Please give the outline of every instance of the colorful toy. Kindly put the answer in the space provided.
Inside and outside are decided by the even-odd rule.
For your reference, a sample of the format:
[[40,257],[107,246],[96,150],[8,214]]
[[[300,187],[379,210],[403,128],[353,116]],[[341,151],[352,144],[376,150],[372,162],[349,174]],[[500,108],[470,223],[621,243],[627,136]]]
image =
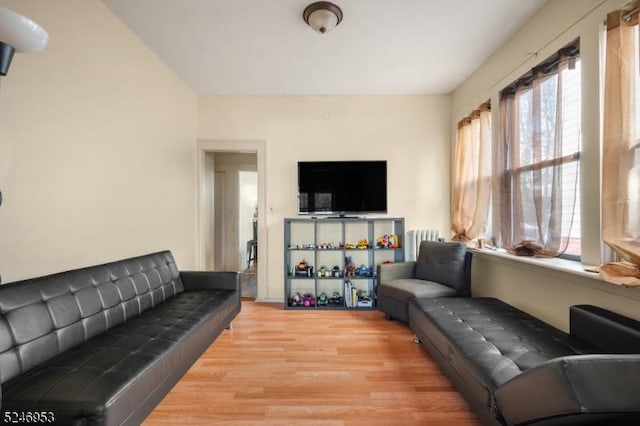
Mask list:
[[355,271],[355,275],[358,276],[372,276],[372,269],[363,264],[362,265],[358,267]]
[[302,259],[293,269],[293,276],[313,277],[313,266],[309,265],[306,260]]
[[345,271],[344,273],[345,277],[354,277],[356,274],[356,267],[352,260],[351,256],[347,256],[346,258],[345,256]]
[[369,247],[367,239],[362,239],[358,242],[357,247],[359,249],[366,249]]
[[304,307],[314,307],[315,305],[315,298],[310,294],[304,294],[306,295],[302,296],[302,303]]
[[398,238],[396,234],[388,234],[378,238],[377,241],[377,247],[380,248],[398,248]]
[[318,270],[317,273],[317,277],[321,277],[320,278],[324,277],[328,277],[330,276],[330,272],[325,266],[321,266]]

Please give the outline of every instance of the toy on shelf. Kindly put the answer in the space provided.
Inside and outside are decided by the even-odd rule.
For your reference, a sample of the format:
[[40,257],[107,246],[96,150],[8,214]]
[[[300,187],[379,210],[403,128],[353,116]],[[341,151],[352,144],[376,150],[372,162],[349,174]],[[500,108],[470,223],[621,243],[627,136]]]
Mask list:
[[326,293],[322,292],[318,297],[316,301],[316,304],[319,306],[324,306],[328,305],[329,301],[328,297],[327,297]]
[[376,246],[379,248],[398,248],[399,246],[398,242],[398,238],[396,234],[388,234],[378,238]]
[[293,273],[292,275],[296,277],[312,277],[313,275],[313,266],[309,265],[307,261],[303,259],[293,268]]
[[302,306],[302,295],[301,297],[300,293],[296,293],[289,298],[288,303],[289,306]]
[[344,276],[347,277],[354,277],[356,274],[356,267],[351,257],[352,256],[349,256],[345,257],[345,269]]
[[369,267],[363,264],[356,268],[355,273],[356,276],[365,277],[370,277],[373,275],[372,272],[372,268]]
[[312,244],[291,244],[288,246],[289,250],[312,250],[315,246]]
[[331,271],[331,276],[337,278],[341,277],[341,272],[340,267],[336,265],[336,266],[333,267]]
[[360,307],[373,307],[373,300],[369,295],[368,291],[366,290],[359,290],[357,294],[357,306]]
[[321,266],[318,270],[316,275],[320,278],[326,277],[330,277],[331,273],[330,272],[325,266]]
[[315,297],[311,294],[307,294],[301,295],[300,293],[296,293],[290,297],[288,301],[288,305],[294,307],[315,307],[316,303]]
[[361,239],[358,243],[356,247],[358,248],[356,249],[361,249],[363,250],[369,248],[369,245],[367,239]]
[[314,296],[310,294],[306,294],[302,296],[302,302],[304,307],[315,307],[316,301]]
[[334,250],[339,248],[343,245],[340,243],[336,244],[330,243],[323,243],[317,245],[316,248],[320,250]]
[[328,299],[328,304],[333,305],[342,305],[343,303],[343,298],[338,291],[334,292],[332,297]]

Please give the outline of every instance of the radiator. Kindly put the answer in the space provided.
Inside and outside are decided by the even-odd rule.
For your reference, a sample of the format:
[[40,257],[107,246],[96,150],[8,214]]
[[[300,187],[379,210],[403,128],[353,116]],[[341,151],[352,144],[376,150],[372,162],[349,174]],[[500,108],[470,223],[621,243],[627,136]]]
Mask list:
[[440,238],[440,234],[439,230],[429,229],[422,229],[420,230],[412,230],[408,231],[407,245],[406,250],[407,260],[411,261],[415,261],[419,255],[418,251],[419,251],[420,242],[425,240],[434,241],[438,241]]

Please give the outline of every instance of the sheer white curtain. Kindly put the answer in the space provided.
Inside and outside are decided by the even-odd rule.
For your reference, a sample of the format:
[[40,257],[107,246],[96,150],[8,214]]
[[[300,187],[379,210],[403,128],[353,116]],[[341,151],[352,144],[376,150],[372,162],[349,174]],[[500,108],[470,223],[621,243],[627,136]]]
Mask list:
[[608,15],[607,23],[603,149],[602,204],[602,233],[604,242],[612,248],[625,262],[603,264],[599,270],[604,279],[619,284],[640,287],[640,95],[638,24],[638,12],[628,13],[618,11]]
[[469,241],[482,236],[487,230],[490,206],[491,190],[491,122],[490,103],[488,102],[482,105],[469,116],[459,122],[457,130],[453,182],[452,230],[454,234],[453,240]]
[[[503,246],[515,254],[533,256],[556,256],[564,253],[569,245],[574,216],[576,212],[579,157],[579,130],[572,133],[566,123],[578,120],[573,125],[579,129],[579,109],[568,108],[566,82],[576,76],[571,72],[578,72],[578,47],[575,45],[562,50],[554,57],[502,92],[500,105],[501,127],[498,155],[499,160],[500,234]],[[569,121],[569,115],[578,117]]]

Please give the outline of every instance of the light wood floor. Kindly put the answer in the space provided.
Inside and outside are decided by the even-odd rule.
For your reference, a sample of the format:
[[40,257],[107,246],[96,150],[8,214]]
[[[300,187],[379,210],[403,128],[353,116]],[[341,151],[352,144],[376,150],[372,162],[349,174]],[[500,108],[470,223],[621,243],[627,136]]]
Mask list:
[[242,311],[234,322],[233,330],[225,330],[147,419],[144,425],[299,425],[480,425],[461,397],[422,347],[413,343],[413,335],[406,325],[395,321],[386,321],[379,311],[284,311],[281,305],[243,301]]

